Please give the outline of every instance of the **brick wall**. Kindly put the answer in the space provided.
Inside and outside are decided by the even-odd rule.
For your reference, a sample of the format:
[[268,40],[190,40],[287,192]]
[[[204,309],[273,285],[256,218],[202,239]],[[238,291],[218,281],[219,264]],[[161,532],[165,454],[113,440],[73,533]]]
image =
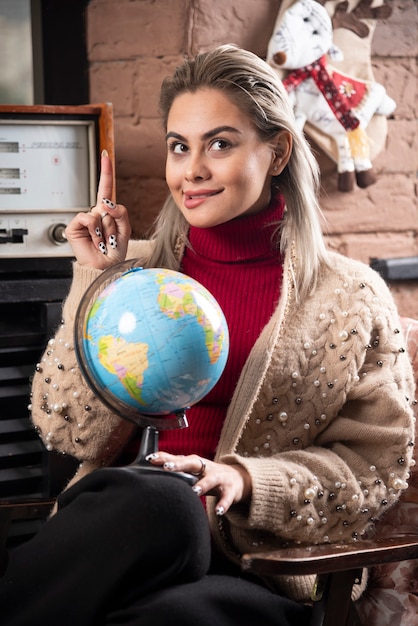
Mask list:
[[[114,104],[117,187],[117,199],[130,209],[135,236],[144,236],[152,224],[167,194],[164,178],[165,147],[157,107],[160,82],[184,57],[223,43],[235,43],[264,57],[282,0],[90,0],[87,12],[87,43],[90,67],[90,101],[95,102],[109,101]],[[335,164],[314,145],[321,167],[323,188],[322,205],[326,221],[325,231],[330,246],[349,256],[369,262],[371,258],[418,256],[417,147],[417,18],[415,0],[388,0],[393,12],[389,19],[377,23],[371,45],[373,74],[398,104],[393,119],[389,119],[386,145],[373,162],[379,178],[373,186],[343,194],[337,190]],[[391,284],[401,314],[418,317],[418,281]]]

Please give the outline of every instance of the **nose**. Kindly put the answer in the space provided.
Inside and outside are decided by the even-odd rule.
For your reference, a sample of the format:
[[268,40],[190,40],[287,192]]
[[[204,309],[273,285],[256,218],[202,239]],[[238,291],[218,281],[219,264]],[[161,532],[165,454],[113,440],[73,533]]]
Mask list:
[[210,177],[210,173],[206,159],[204,154],[198,153],[190,153],[185,174],[186,180],[193,182],[193,181],[206,180]]

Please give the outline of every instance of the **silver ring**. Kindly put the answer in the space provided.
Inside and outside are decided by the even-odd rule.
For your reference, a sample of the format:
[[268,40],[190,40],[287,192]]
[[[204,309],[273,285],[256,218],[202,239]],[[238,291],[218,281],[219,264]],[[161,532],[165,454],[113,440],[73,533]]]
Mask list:
[[199,460],[201,464],[201,467],[199,471],[197,472],[189,472],[194,476],[201,478],[205,475],[206,469],[206,464],[203,460],[203,459],[199,457]]
[[109,214],[106,212],[102,212],[101,214],[101,218],[102,220]]

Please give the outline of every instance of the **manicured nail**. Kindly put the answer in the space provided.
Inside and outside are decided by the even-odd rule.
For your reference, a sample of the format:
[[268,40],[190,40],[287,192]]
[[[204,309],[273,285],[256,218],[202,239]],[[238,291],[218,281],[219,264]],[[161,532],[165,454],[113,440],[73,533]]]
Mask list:
[[112,202],[112,201],[106,198],[103,198],[102,201],[107,207],[111,209],[115,209],[116,208],[116,204]]
[[225,512],[224,507],[222,506],[218,506],[215,511],[217,516],[223,516]]
[[196,486],[196,485],[192,487],[192,490],[198,495],[200,495],[202,492],[202,488],[200,486]]
[[146,461],[150,461],[158,459],[159,457],[158,453],[149,453],[145,458]]
[[107,249],[103,241],[98,244],[98,248],[101,253],[105,255],[107,254]]
[[118,248],[117,247],[117,240],[115,235],[110,235],[108,241],[109,245],[114,249]]
[[100,229],[98,228],[100,227],[96,227],[95,232],[96,236],[101,237],[102,237],[102,233]]
[[173,470],[175,468],[175,464],[172,462],[165,462],[164,464],[164,468],[168,470]]
[[101,155],[101,156],[105,156],[108,157],[109,155],[108,156],[108,151],[105,149],[103,149]]

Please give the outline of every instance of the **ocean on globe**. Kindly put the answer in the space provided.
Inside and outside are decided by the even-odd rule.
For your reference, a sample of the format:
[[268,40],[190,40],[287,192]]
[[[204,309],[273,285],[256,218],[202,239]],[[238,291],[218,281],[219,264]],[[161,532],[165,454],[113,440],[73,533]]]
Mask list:
[[228,327],[220,306],[208,290],[195,280],[179,272],[159,268],[145,269],[136,267],[128,270],[105,287],[89,305],[82,321],[82,339],[79,332],[79,348],[84,372],[90,385],[115,410],[129,419],[129,413],[163,416],[189,407],[201,400],[214,386],[221,376],[227,360],[229,345]]

